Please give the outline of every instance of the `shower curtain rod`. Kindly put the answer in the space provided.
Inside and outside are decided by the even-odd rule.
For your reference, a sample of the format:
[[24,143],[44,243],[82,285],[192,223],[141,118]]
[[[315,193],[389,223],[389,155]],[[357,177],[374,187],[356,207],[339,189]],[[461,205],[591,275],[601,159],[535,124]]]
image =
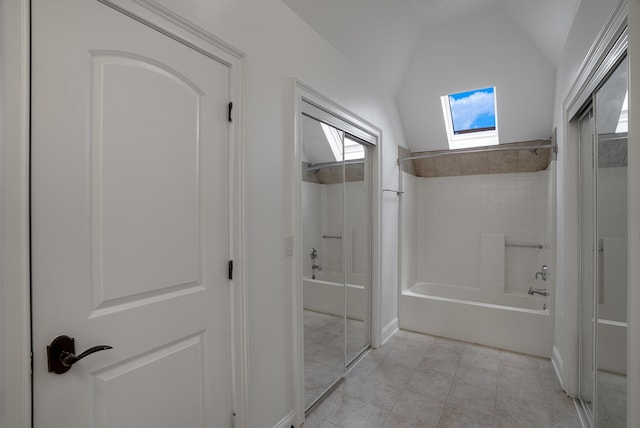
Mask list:
[[[310,164],[306,168],[305,166],[304,171],[308,171],[317,170],[327,167],[343,166],[343,161],[337,161],[335,162],[329,162],[314,164]],[[344,166],[350,165],[364,163],[364,159],[357,159],[355,160],[350,160],[344,161]]]
[[534,150],[551,148],[557,154],[557,144],[550,144],[524,146],[498,147],[487,147],[480,149],[469,149],[453,150],[445,152],[433,153],[425,153],[414,156],[404,157],[398,158],[397,163],[399,166],[404,161],[409,160],[441,157],[456,154],[469,154],[499,151],[526,150]]

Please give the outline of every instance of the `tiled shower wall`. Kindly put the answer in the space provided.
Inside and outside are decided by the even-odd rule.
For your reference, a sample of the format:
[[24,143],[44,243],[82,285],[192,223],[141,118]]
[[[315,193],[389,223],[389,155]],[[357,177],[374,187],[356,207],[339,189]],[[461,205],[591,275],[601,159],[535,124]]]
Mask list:
[[[410,286],[409,282],[430,282],[456,286],[479,287],[481,233],[503,233],[507,242],[551,245],[546,228],[550,225],[548,204],[551,199],[549,193],[550,170],[535,172],[431,178],[421,178],[403,173],[404,187],[403,208],[403,288]],[[535,280],[535,273],[546,260],[547,249],[507,247],[505,253],[505,292],[526,292],[530,286],[543,288],[547,285]]]
[[[314,262],[322,266],[322,277],[333,276],[341,277],[343,270],[342,239],[328,238],[322,236],[342,236],[343,230],[343,191],[346,203],[344,217],[346,224],[344,243],[346,254],[347,272],[347,283],[363,285],[368,267],[369,224],[367,220],[368,216],[369,202],[367,189],[364,181],[357,181],[335,184],[321,184],[303,181],[302,186],[303,244],[303,273],[306,278],[312,276],[311,264]],[[309,256],[312,247],[318,250],[318,259],[312,262]]]

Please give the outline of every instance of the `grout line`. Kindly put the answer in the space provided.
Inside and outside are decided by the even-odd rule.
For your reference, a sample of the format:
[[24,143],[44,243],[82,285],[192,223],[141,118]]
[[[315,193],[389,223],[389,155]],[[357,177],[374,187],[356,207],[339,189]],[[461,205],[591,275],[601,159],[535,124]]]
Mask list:
[[451,390],[455,381],[456,375],[460,367],[460,366],[462,354],[461,352],[460,358],[457,363],[455,372],[454,373],[452,377],[451,383],[448,390],[447,395],[444,401],[443,407],[440,413],[440,416],[438,422],[437,427],[440,427],[440,422],[441,424],[443,414],[445,410]]
[[495,428],[497,425],[497,412],[498,394],[497,396],[499,386],[500,378],[500,374],[501,370],[498,362],[498,369],[496,375],[496,387],[494,409],[494,413],[493,424]]

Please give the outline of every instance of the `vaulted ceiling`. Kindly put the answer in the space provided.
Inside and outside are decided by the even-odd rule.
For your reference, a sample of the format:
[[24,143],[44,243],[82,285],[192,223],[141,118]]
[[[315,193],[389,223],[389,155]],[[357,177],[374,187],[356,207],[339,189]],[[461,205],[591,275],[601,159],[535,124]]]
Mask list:
[[372,75],[375,83],[383,86],[393,95],[397,92],[416,46],[427,30],[447,24],[456,29],[456,20],[495,8],[501,9],[540,50],[552,63],[557,64],[573,19],[581,0],[320,0],[283,0],[289,7],[335,47]]
[[[397,103],[409,149],[415,151],[447,149],[439,101],[440,95],[489,86],[496,86],[501,129],[500,143],[547,138],[551,132],[555,72],[573,20],[580,4],[579,0],[281,0],[291,9],[362,70],[375,86],[382,89]],[[487,53],[479,52],[485,46]],[[463,58],[472,58],[467,64]]]

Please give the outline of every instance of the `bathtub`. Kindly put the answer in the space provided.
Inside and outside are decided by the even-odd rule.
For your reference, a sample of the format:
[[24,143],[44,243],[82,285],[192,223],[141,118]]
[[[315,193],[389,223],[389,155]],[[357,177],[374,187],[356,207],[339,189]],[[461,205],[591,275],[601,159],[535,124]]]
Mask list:
[[501,349],[549,358],[551,354],[553,343],[553,321],[548,309],[543,308],[545,301],[544,297],[504,293],[491,294],[476,288],[454,286],[421,282],[402,292],[400,297],[399,326],[403,329],[475,343]]
[[[303,280],[303,308],[309,310],[339,316],[343,316],[344,312],[344,298],[345,288],[343,283],[322,279],[313,279],[304,277]],[[365,286],[354,284],[346,284],[346,291],[347,296],[346,303],[347,318],[363,321],[366,319],[367,307],[367,301]],[[334,279],[329,276],[324,275],[329,279]]]

